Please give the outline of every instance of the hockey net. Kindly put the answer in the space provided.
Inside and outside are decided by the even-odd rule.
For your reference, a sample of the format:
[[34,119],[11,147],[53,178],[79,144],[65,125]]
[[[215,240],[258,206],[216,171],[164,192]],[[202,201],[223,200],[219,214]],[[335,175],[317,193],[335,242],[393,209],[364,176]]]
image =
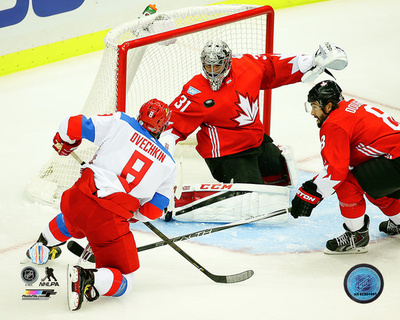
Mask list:
[[[221,39],[229,45],[234,55],[245,53],[256,54],[273,52],[274,10],[269,6],[229,5],[212,5],[214,6],[193,7],[162,13],[158,13],[129,22],[112,29],[104,39],[105,47],[99,69],[91,90],[81,112],[86,116],[124,111],[135,118],[141,105],[152,98],[156,98],[170,104],[175,97],[179,95],[183,85],[195,75],[201,72],[200,54],[207,40]],[[62,194],[66,189],[70,188],[80,175],[80,165],[71,157],[62,157],[54,153],[38,174],[29,183],[26,190],[29,197],[38,201],[58,206]],[[271,91],[260,92],[260,112],[267,132],[269,132]],[[84,140],[76,152],[81,159],[89,162],[98,148]],[[193,135],[187,140],[186,144],[197,144]]]

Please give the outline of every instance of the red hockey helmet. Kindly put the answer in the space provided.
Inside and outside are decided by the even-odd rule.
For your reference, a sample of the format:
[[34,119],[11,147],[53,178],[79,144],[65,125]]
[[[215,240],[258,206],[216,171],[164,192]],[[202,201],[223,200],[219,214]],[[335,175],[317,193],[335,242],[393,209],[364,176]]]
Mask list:
[[161,101],[156,99],[152,99],[142,105],[139,111],[139,114],[137,119],[139,123],[148,131],[153,134],[157,134],[163,131],[163,130],[168,124],[171,114],[168,105]]

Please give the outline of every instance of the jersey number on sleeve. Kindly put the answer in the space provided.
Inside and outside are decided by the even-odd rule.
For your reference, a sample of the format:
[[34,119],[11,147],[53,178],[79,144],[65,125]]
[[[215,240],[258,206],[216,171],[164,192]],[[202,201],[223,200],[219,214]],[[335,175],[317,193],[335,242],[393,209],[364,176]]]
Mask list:
[[[126,165],[122,171],[120,176],[118,177],[122,185],[127,193],[128,193],[140,183],[144,176],[152,165],[153,161],[148,158],[140,152],[136,150],[131,157]],[[128,184],[127,177],[129,175],[133,177],[133,181]]]
[[180,97],[180,100],[175,103],[174,105],[176,108],[180,110],[180,112],[184,112],[189,105],[191,104],[191,102],[186,96],[182,94]]

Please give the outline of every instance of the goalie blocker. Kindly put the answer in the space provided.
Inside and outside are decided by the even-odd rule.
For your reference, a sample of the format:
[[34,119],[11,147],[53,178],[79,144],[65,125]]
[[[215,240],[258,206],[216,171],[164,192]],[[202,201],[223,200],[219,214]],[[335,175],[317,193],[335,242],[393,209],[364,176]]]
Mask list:
[[[224,223],[231,222],[289,207],[289,190],[287,187],[250,184],[245,184],[205,183],[200,184],[183,185],[181,195],[179,199],[175,198],[174,208],[169,207],[170,212],[168,214],[172,215],[173,220],[187,222],[219,222]],[[282,223],[288,221],[288,214],[284,214],[267,220],[258,221],[257,223]]]

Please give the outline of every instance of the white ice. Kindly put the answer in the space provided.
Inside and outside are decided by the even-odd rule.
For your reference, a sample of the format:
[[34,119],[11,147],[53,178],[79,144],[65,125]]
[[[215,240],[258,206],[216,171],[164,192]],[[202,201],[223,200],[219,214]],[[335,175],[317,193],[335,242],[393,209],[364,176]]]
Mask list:
[[[255,275],[248,281],[236,284],[215,284],[167,246],[141,253],[141,268],[137,271],[135,287],[130,294],[120,298],[103,298],[93,303],[85,303],[77,313],[68,312],[65,291],[65,265],[77,261],[68,251],[52,264],[60,286],[55,288],[57,294],[48,301],[22,301],[21,297],[26,287],[20,276],[25,250],[35,241],[47,222],[58,213],[57,209],[31,202],[24,195],[24,189],[29,179],[40,170],[51,154],[51,141],[61,119],[79,112],[91,87],[102,53],[97,52],[6,76],[0,78],[0,99],[2,116],[0,122],[1,167],[0,206],[2,221],[0,228],[0,277],[3,290],[0,300],[0,319],[7,319],[123,319],[149,320],[154,319],[205,319],[209,320],[220,319],[396,319],[398,312],[400,273],[399,238],[389,238],[371,242],[369,253],[362,255],[326,256],[319,250],[297,253],[250,254],[243,250],[233,250],[192,242],[180,242],[180,246],[210,271],[217,274],[230,274],[253,268]],[[275,51],[285,53],[314,53],[319,43],[329,40],[346,50],[350,64],[345,70],[334,73],[346,97],[354,97],[382,107],[400,119],[398,94],[400,61],[398,55],[400,22],[398,18],[400,3],[396,0],[336,0],[276,11],[275,40]],[[294,146],[298,167],[303,172],[319,172],[320,166],[318,132],[314,119],[303,111],[303,102],[311,85],[297,84],[274,90],[272,136],[276,142]],[[385,281],[382,295],[373,303],[359,304],[347,298],[343,286],[344,276],[349,269],[359,263],[370,263],[382,272]],[[321,204],[313,213],[309,224],[316,215],[329,214],[334,222],[327,218],[325,227],[341,233],[336,200],[332,197],[333,206]],[[141,231],[135,233],[137,244],[144,244],[158,240],[154,235]],[[38,266],[39,273],[43,276],[44,266]],[[199,178],[191,177],[188,169],[187,180]],[[304,228],[307,228],[307,220],[303,220]]]

